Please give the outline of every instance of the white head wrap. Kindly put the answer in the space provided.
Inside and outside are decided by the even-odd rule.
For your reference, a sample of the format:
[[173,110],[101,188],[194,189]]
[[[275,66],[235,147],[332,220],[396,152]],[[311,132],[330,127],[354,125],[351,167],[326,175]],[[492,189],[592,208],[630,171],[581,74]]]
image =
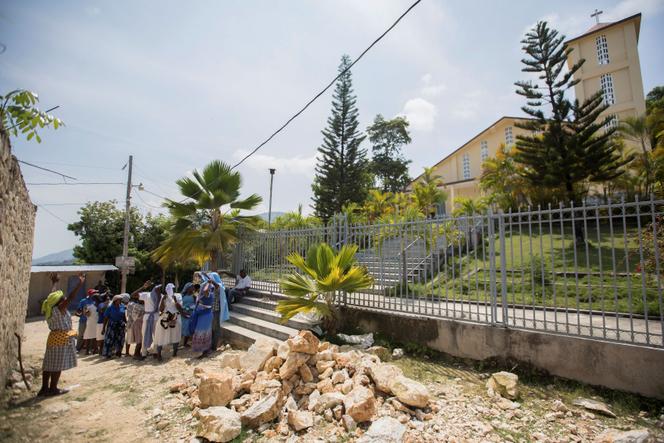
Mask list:
[[167,294],[172,297],[174,294],[175,285],[172,283],[168,283],[165,289]]

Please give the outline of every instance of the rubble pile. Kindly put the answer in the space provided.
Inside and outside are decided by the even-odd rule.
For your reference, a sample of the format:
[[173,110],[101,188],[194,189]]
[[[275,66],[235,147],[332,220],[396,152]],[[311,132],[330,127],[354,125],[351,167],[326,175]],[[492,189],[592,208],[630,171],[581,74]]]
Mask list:
[[211,441],[226,442],[238,436],[244,427],[269,437],[303,434],[323,421],[336,426],[339,433],[351,433],[361,441],[383,441],[384,434],[403,435],[407,429],[404,422],[430,420],[438,405],[431,404],[429,390],[420,383],[404,376],[398,367],[381,361],[377,354],[389,358],[390,354],[377,347],[364,350],[322,342],[309,331],[301,331],[283,343],[267,340],[257,341],[246,352],[228,351],[219,357],[219,371],[206,371],[200,368],[194,368],[195,384],[179,383],[171,387],[171,392],[180,392],[188,397],[187,401],[198,421],[197,436]]

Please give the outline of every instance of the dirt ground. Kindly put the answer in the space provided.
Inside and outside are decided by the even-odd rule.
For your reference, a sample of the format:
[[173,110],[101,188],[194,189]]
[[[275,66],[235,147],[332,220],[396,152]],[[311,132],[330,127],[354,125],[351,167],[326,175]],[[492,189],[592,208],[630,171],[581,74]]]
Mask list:
[[[41,379],[34,380],[31,392],[24,393],[19,401],[0,411],[0,441],[47,441],[56,442],[85,441],[89,442],[100,441],[139,442],[188,440],[192,433],[187,421],[192,421],[190,409],[168,392],[169,386],[185,376],[191,377],[195,365],[211,369],[214,365],[214,359],[197,360],[189,349],[182,349],[176,358],[170,358],[170,351],[164,351],[165,362],[160,363],[150,358],[140,362],[128,357],[108,359],[97,356],[79,356],[77,367],[62,373],[60,386],[72,390],[65,395],[47,398],[36,398],[35,394],[40,388]],[[26,322],[22,354],[25,365],[40,367],[44,351],[48,329],[45,321]],[[165,423],[169,419],[174,423]]]
[[[395,362],[409,376],[426,384],[440,410],[433,418],[426,421],[410,420],[408,442],[431,441],[468,442],[483,441],[596,442],[607,431],[647,430],[652,441],[664,441],[664,403],[614,391],[602,390],[558,379],[520,374],[520,403],[510,403],[509,408],[501,408],[486,392],[485,384],[490,368],[478,368],[462,362],[438,359],[434,356],[419,354]],[[35,398],[41,379],[35,378],[31,391],[24,391],[10,399],[13,390],[7,388],[0,411],[0,441],[5,442],[140,442],[195,442],[196,421],[183,395],[169,393],[170,385],[181,382],[193,383],[193,370],[197,365],[209,370],[219,370],[219,362],[214,358],[199,360],[186,348],[174,359],[166,351],[164,363],[149,358],[141,362],[125,357],[107,360],[97,356],[81,356],[77,367],[62,374],[60,386],[71,389],[70,393],[57,397]],[[269,440],[264,436],[246,429],[236,441],[339,442],[354,441],[356,436],[343,435],[336,424],[323,422],[303,434],[282,436]],[[26,323],[23,346],[24,365],[29,368],[40,368],[48,330],[44,320]],[[606,402],[618,418],[604,417],[573,405],[573,400],[578,397],[591,398]]]

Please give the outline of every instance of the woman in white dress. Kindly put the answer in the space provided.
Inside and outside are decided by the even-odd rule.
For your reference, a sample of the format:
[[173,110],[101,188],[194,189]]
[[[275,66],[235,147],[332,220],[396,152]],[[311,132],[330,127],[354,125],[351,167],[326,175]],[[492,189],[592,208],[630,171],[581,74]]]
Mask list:
[[168,283],[163,291],[159,305],[159,319],[155,327],[155,336],[154,341],[157,351],[157,359],[161,361],[163,357],[161,353],[164,346],[172,345],[173,352],[173,356],[177,356],[178,347],[181,337],[181,315],[186,315],[182,307],[182,300],[180,294],[174,294],[175,287],[172,283]]
[[86,305],[83,312],[92,327],[86,328],[83,336],[84,344],[86,351],[86,355],[90,355],[90,353],[97,354],[97,327],[96,327],[98,319],[97,307],[95,303],[91,303]]

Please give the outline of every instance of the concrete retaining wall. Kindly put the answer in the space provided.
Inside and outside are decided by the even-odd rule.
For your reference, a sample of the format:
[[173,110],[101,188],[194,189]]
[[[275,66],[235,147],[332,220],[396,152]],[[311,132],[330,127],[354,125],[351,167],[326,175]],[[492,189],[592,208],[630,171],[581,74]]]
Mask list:
[[34,225],[36,208],[31,201],[16,158],[12,154],[8,138],[0,133],[0,390],[4,389],[6,377],[16,360],[17,340],[14,333],[22,334],[26,309],[32,256]]
[[490,358],[511,359],[527,363],[554,375],[590,384],[639,394],[664,400],[664,349],[659,349],[539,332],[488,326],[449,320],[397,315],[386,312],[345,308],[342,315],[344,326],[355,327],[365,332],[377,332],[398,342],[414,342],[457,357],[484,360]]

